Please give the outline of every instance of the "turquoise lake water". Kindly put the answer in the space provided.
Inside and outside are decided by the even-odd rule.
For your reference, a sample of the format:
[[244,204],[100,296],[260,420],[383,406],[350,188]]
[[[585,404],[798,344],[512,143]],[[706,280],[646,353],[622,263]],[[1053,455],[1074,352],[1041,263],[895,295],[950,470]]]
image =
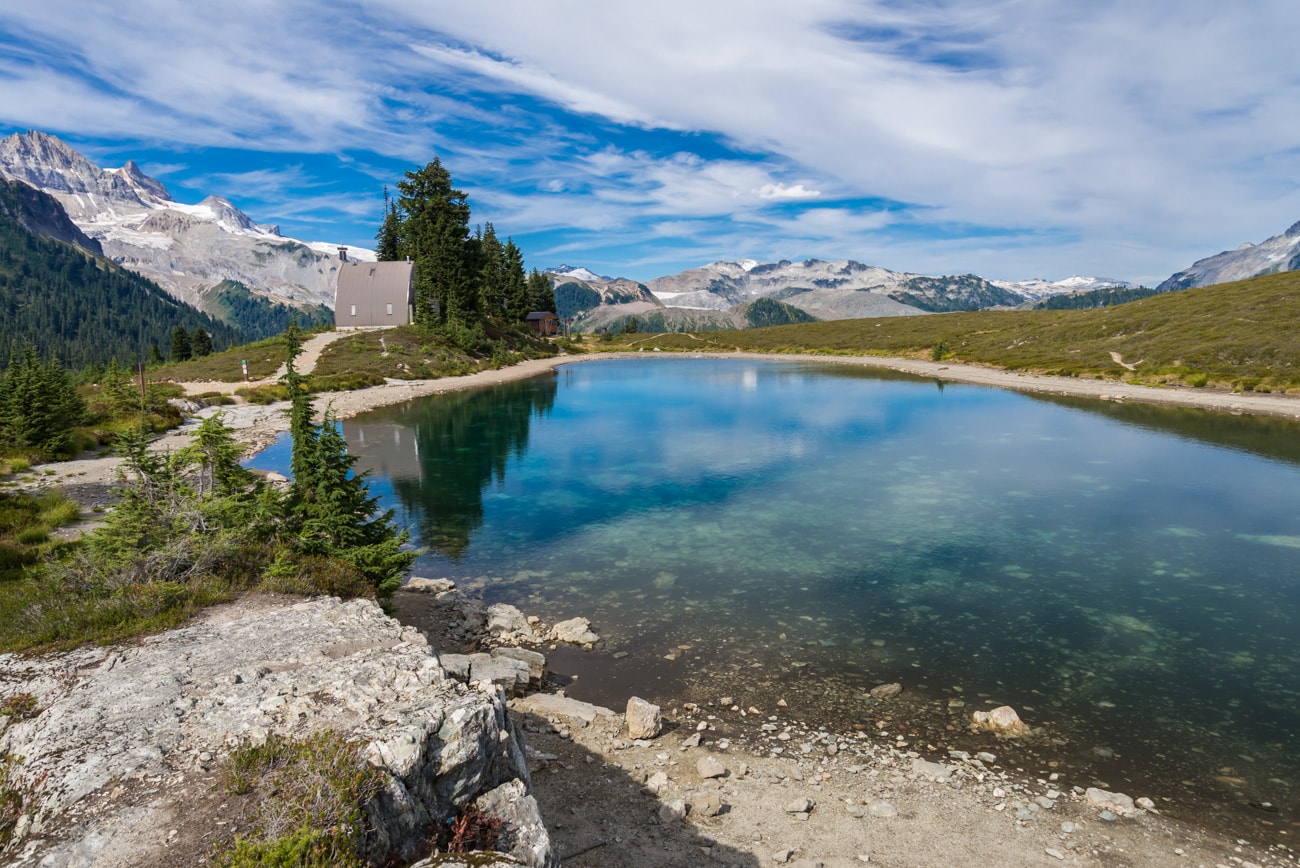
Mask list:
[[[414,572],[446,577],[547,618],[588,615],[607,642],[595,655],[558,655],[556,667],[582,669],[569,693],[619,707],[633,691],[652,699],[701,701],[727,694],[767,709],[782,697],[803,718],[830,729],[901,732],[917,747],[966,747],[965,722],[972,710],[1010,703],[1042,736],[1021,755],[1027,772],[1060,771],[1065,782],[1231,808],[1286,823],[1300,777],[1300,432],[1292,423],[1090,401],[1055,400],[832,365],[665,357],[575,364],[527,381],[430,398],[344,421],[344,432],[379,494],[426,549]],[[888,708],[864,696],[868,688],[894,680],[905,685],[899,704]],[[260,455],[255,466],[287,466],[283,447]]]

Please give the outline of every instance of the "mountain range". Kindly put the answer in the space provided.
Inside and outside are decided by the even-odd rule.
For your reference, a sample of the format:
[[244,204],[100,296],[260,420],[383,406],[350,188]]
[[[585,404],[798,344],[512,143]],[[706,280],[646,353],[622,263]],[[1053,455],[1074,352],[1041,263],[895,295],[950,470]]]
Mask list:
[[[155,282],[174,297],[238,326],[242,317],[272,328],[296,309],[308,320],[328,320],[340,262],[337,245],[283,237],[275,225],[259,224],[227,200],[213,194],[194,205],[177,202],[161,182],[145,174],[133,160],[116,169],[102,169],[55,136],[31,130],[0,139],[0,178],[18,181],[50,196],[53,202],[27,195],[20,210],[24,228],[102,255]],[[1124,294],[1098,292],[1115,287],[1132,289],[1125,280],[1077,276],[1059,280],[994,281],[972,274],[934,276],[895,271],[850,260],[810,260],[763,263],[752,260],[716,262],[642,283],[565,265],[547,270],[556,292],[556,309],[580,331],[621,328],[635,318],[640,326],[668,330],[726,329],[818,319],[905,316],[939,312],[1033,306],[1064,295],[1079,306],[1111,303]],[[1200,260],[1159,285],[1160,292],[1300,268],[1300,226],[1299,222],[1281,235]],[[351,258],[373,260],[373,251],[351,248]]]
[[[0,141],[0,177],[23,182],[55,198],[71,220],[109,258],[158,284],[174,297],[204,310],[219,287],[237,284],[274,302],[307,308],[332,307],[339,260],[337,246],[282,237],[277,226],[258,224],[223,197],[209,196],[193,206],[175,201],[162,183],[144,173],[132,160],[116,170],[100,168],[57,137],[36,131],[12,134]],[[374,258],[368,250],[352,250],[354,258]]]
[[1258,244],[1245,243],[1236,249],[1198,260],[1188,268],[1173,275],[1158,286],[1157,291],[1170,291],[1217,284],[1286,271],[1300,269],[1300,221],[1285,231]]

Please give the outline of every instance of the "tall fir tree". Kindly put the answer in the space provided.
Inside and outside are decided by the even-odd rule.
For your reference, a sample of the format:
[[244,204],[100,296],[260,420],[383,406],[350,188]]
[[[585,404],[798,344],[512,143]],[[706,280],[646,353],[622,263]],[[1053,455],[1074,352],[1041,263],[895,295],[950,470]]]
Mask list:
[[411,257],[415,264],[415,321],[420,324],[453,321],[467,324],[473,321],[478,309],[476,288],[466,266],[469,255],[469,207],[465,193],[453,187],[450,174],[436,158],[422,169],[407,172],[404,179],[398,182],[399,197],[398,208],[402,214],[399,254]]
[[192,358],[202,358],[210,355],[213,351],[213,345],[211,336],[204,328],[197,328],[193,334],[192,339]]
[[[319,424],[313,422],[314,405],[302,375],[296,371],[295,360],[301,352],[301,334],[294,322],[285,334],[287,353],[285,382],[290,392],[291,469],[294,477],[286,503],[288,528],[296,555],[340,560],[365,579],[379,597],[388,597],[399,587],[416,554],[403,548],[410,534],[393,526],[394,510],[378,511],[378,500],[369,493],[365,474],[352,474],[356,457],[350,454],[335,417],[329,412]],[[282,556],[281,569],[289,568]]]
[[525,273],[522,253],[512,239],[508,239],[503,251],[505,263],[505,280],[504,303],[508,321],[523,322],[528,312],[528,298],[527,277]]
[[497,236],[492,223],[488,221],[477,235],[477,260],[482,311],[489,316],[503,317],[507,309],[506,298],[508,275],[504,248]]
[[528,311],[555,311],[555,299],[552,285],[549,278],[544,274],[540,273],[537,269],[533,269],[527,280],[527,289]]
[[192,340],[190,335],[183,325],[177,325],[171,334],[171,360],[176,363],[190,360],[192,353]]
[[384,185],[384,219],[376,235],[377,244],[376,251],[376,256],[379,261],[394,261],[403,257],[402,246],[402,220],[399,214],[397,202],[391,200],[387,185]]

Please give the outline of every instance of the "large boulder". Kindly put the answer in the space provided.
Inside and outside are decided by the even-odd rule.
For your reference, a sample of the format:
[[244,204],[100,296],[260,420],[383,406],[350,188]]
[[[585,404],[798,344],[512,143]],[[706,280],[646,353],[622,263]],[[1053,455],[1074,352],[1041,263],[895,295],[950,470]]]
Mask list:
[[[0,737],[0,753],[21,758],[22,779],[40,782],[23,808],[22,837],[11,844],[12,866],[196,862],[210,840],[194,834],[199,853],[180,852],[169,831],[204,823],[204,833],[217,829],[214,816],[201,815],[222,760],[233,745],[330,729],[342,733],[383,776],[381,793],[364,809],[369,829],[364,855],[377,861],[414,859],[432,824],[495,791],[490,810],[505,819],[509,839],[526,842],[511,854],[532,866],[554,866],[556,859],[528,791],[530,785],[521,736],[511,722],[502,692],[491,685],[469,686],[448,678],[421,634],[384,615],[374,602],[325,599],[304,602],[246,601],[210,610],[188,625],[126,646],[33,657],[0,656],[0,685],[20,684],[35,697],[40,714],[11,724]],[[526,679],[528,665],[511,660]]]
[[638,697],[631,697],[628,702],[625,717],[629,735],[632,739],[651,739],[657,737],[662,729],[661,710],[659,706]]

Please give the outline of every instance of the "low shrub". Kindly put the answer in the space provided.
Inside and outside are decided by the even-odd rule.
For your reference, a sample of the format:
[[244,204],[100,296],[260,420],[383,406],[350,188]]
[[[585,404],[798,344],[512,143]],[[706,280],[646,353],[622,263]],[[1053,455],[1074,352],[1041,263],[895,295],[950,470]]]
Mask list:
[[364,808],[381,790],[383,775],[360,756],[359,747],[333,731],[322,731],[298,740],[272,734],[261,744],[245,744],[233,749],[221,773],[221,786],[228,794],[252,796],[256,803],[249,834],[234,841],[226,852],[217,855],[216,864],[237,868],[261,866],[364,866],[360,853],[364,837]]

